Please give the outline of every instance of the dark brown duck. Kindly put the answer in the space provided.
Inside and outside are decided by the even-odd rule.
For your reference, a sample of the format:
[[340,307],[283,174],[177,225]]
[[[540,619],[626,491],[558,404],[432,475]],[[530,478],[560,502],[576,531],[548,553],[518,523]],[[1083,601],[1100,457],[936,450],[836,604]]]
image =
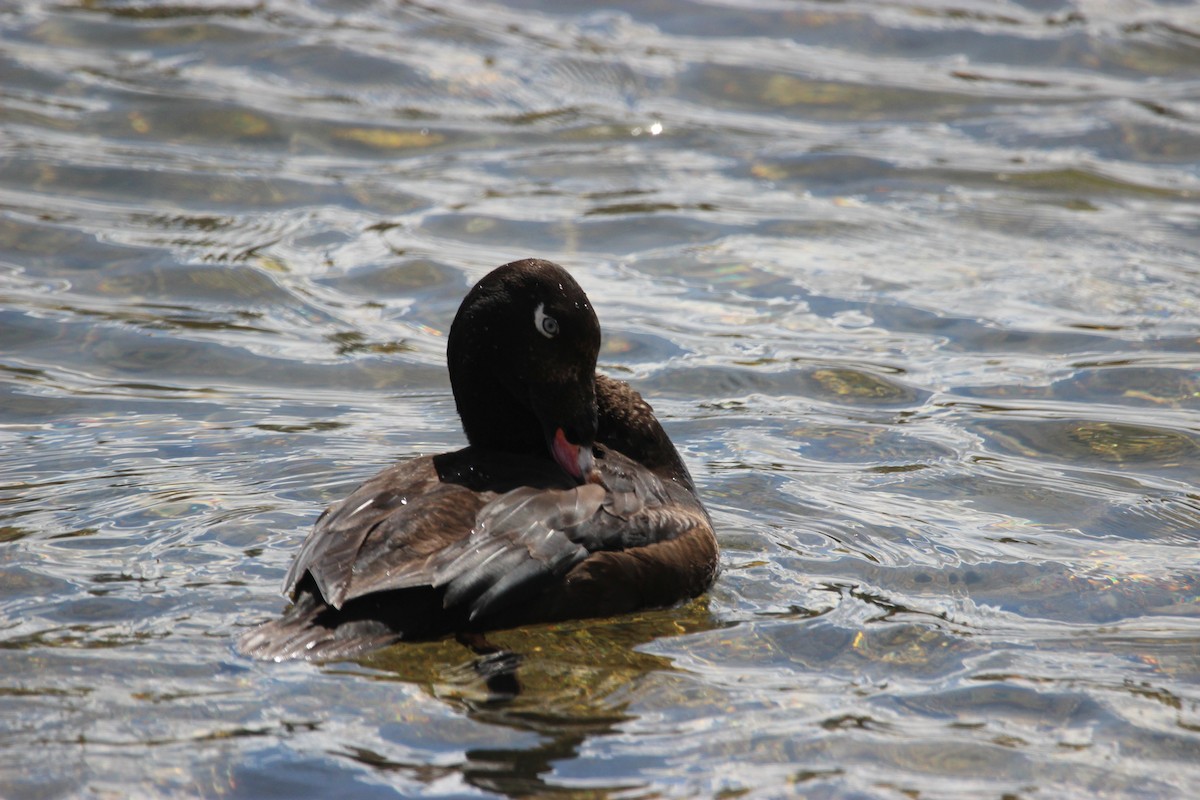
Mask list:
[[717,573],[717,546],[711,523],[684,464],[647,403],[626,384],[595,372],[600,342],[600,325],[585,293],[565,270],[549,261],[529,259],[504,265],[483,278],[466,296],[451,327],[447,354],[452,387],[469,446],[454,452],[413,459],[384,470],[321,515],[287,574],[284,589],[295,601],[280,618],[248,631],[238,642],[242,653],[264,659],[339,659],[396,642],[572,618],[606,616],[675,602],[705,592]]

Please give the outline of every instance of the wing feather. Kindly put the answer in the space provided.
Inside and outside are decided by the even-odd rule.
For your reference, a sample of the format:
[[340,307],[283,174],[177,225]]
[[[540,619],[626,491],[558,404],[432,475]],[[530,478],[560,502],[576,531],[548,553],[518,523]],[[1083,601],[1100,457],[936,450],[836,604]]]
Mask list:
[[442,480],[431,458],[415,459],[384,471],[323,514],[303,546],[286,579],[286,590],[295,589],[306,573],[311,574],[323,599],[334,608],[369,594],[422,586],[441,588],[444,609],[462,608],[473,622],[503,614],[551,582],[561,578],[594,553],[635,548],[677,536],[696,523],[696,515],[669,508],[672,503],[695,503],[690,493],[659,478],[622,455],[597,446],[597,462],[602,481],[564,489],[524,486],[497,494]]

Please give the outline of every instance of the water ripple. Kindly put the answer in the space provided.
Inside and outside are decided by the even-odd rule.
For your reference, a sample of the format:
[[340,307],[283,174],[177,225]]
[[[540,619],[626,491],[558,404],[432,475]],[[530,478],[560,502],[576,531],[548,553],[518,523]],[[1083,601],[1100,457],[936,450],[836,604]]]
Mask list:
[[[0,9],[0,623],[0,793],[7,797],[78,796],[538,795],[561,792],[669,796],[1183,797],[1197,784],[1200,494],[1200,296],[1195,236],[1200,215],[1200,105],[1195,11],[1185,4],[630,2],[312,3],[23,3]],[[444,369],[445,334],[464,290],[491,266],[531,254],[563,261],[587,288],[606,329],[600,366],[644,391],[688,461],[722,540],[724,573],[708,597],[673,610],[499,633],[496,640],[525,657],[519,698],[496,705],[455,642],[398,647],[356,665],[249,665],[230,650],[236,633],[282,607],[276,592],[302,534],[324,505],[388,462],[462,443]]]

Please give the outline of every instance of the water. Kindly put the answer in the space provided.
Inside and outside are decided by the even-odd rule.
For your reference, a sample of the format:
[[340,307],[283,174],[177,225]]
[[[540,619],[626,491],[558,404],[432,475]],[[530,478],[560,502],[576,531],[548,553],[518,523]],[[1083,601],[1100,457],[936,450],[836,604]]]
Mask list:
[[[11,2],[0,6],[0,789],[2,797],[785,796],[844,798],[1186,797],[1200,784],[1200,193],[1200,15],[1190,2],[658,2],[616,4],[316,2],[139,3]],[[495,641],[526,656],[515,701],[494,703],[454,642],[394,648],[359,662],[319,665],[249,663],[231,649],[237,634],[283,608],[277,586],[319,508],[393,460],[462,443],[444,368],[445,330],[469,284],[493,266],[530,255],[567,264],[590,294],[605,329],[602,369],[633,382],[652,402],[688,461],[721,536],[724,573],[710,595],[683,607],[610,620],[502,632]]]

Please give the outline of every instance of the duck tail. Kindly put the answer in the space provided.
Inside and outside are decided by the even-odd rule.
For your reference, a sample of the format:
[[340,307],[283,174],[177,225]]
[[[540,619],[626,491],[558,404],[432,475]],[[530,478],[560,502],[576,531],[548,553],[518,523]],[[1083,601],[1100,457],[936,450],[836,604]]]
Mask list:
[[326,604],[314,587],[302,586],[297,592],[295,601],[281,617],[262,624],[244,633],[238,640],[237,648],[242,654],[255,659],[279,661],[292,660],[318,661],[348,659],[367,651],[387,646],[403,638],[403,634],[384,621],[366,618],[354,613],[344,613]]

